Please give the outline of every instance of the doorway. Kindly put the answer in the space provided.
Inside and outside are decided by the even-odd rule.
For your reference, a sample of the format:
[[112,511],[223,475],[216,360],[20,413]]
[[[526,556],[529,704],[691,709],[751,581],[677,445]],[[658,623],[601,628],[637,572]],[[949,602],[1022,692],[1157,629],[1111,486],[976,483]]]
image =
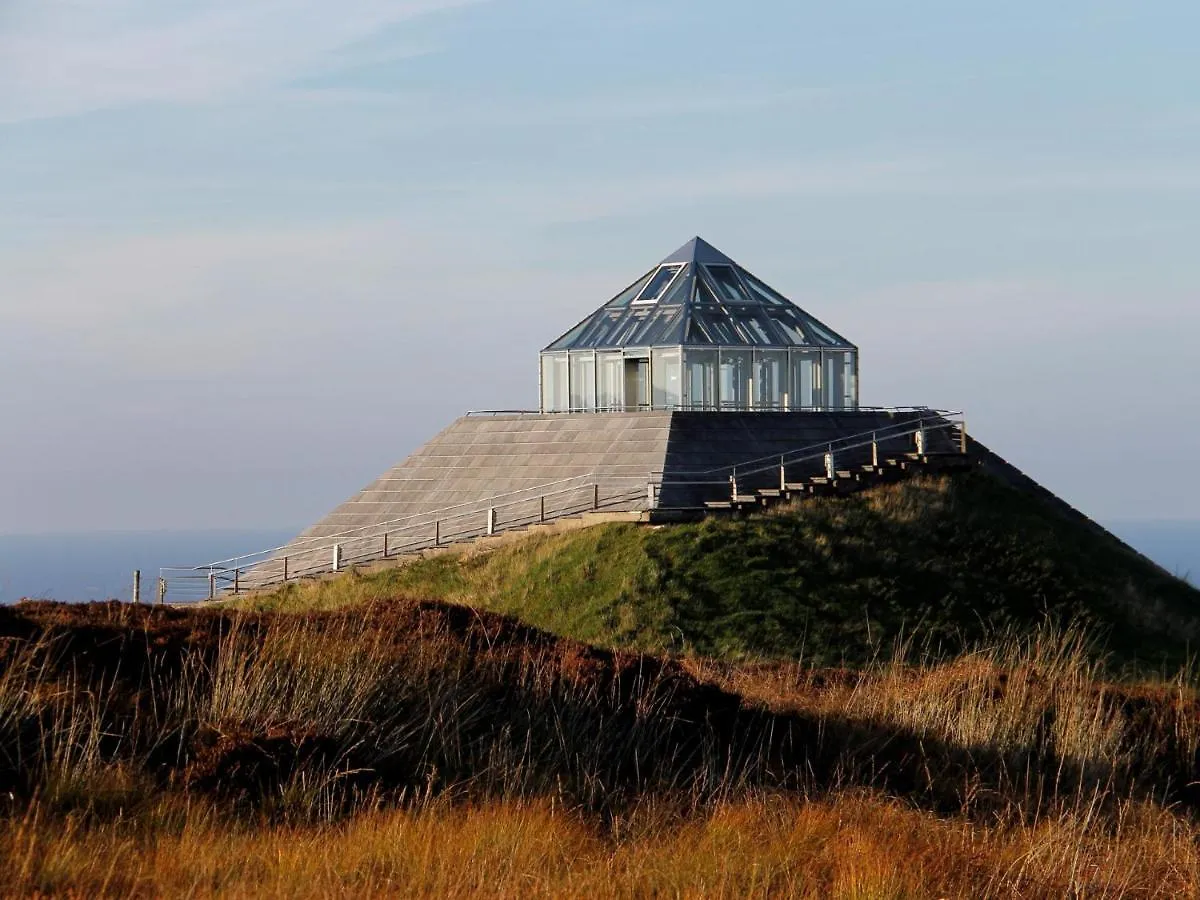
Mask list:
[[625,409],[648,409],[650,405],[649,393],[650,389],[650,362],[648,358],[631,358],[627,357],[624,361],[625,383]]

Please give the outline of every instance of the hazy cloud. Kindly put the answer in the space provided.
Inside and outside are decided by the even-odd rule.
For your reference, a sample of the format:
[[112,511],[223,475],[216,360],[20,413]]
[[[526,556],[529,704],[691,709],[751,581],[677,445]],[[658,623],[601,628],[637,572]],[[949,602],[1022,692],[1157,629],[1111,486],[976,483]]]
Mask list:
[[390,25],[438,11],[464,6],[482,0],[344,0],[333,6],[318,0],[264,0],[248,3],[225,0],[166,8],[155,0],[121,0],[100,4],[61,0],[19,0],[0,14],[0,122],[71,114],[147,101],[211,101],[247,88],[285,80],[318,65],[331,54]]

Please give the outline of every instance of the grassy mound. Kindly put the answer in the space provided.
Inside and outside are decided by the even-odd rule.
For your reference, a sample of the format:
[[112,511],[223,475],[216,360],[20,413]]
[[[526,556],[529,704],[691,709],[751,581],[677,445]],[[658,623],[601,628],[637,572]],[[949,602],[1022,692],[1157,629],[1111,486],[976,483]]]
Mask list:
[[1101,636],[1116,660],[1153,666],[1183,662],[1200,634],[1200,593],[1103,533],[1064,517],[1041,500],[979,473],[878,486],[849,497],[810,500],[761,515],[652,528],[614,523],[566,533],[536,535],[490,550],[433,556],[396,569],[289,587],[255,600],[261,608],[327,608],[386,597],[435,598],[501,612],[557,634],[605,646],[690,652],[727,657],[802,657],[817,665],[859,664],[891,649],[902,636],[918,634],[923,650],[954,653],[996,629],[1027,630],[1049,621],[1082,623]]

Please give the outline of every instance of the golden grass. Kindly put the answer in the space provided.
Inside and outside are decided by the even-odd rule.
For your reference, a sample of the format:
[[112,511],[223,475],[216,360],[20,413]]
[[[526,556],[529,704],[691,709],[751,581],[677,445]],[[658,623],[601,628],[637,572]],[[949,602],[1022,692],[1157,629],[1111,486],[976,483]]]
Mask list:
[[[351,614],[195,616],[188,643],[162,624],[118,641],[95,620],[78,632],[8,643],[0,660],[0,779],[0,862],[0,894],[98,896],[734,897],[889,898],[958,897],[1167,897],[1200,895],[1200,804],[1194,790],[1200,735],[1200,709],[1189,673],[1169,683],[1108,683],[1086,638],[1072,631],[1000,639],[947,662],[923,662],[902,651],[862,671],[604,654],[482,613],[427,604],[382,606]],[[141,647],[157,662],[135,678],[120,680]]]
[[679,822],[650,806],[604,832],[577,814],[543,802],[454,807],[436,803],[420,810],[364,812],[341,824],[301,827],[230,825],[203,805],[173,812],[174,821],[154,830],[132,821],[96,825],[39,821],[34,814],[0,825],[0,880],[8,895],[251,897],[634,897],[979,898],[1150,897],[1195,896],[1200,889],[1200,833],[1161,809],[1126,804],[1116,825],[1100,826],[1084,813],[1031,824],[989,828],[936,817],[874,795],[847,794],[819,802],[760,798],[722,804],[706,814]]

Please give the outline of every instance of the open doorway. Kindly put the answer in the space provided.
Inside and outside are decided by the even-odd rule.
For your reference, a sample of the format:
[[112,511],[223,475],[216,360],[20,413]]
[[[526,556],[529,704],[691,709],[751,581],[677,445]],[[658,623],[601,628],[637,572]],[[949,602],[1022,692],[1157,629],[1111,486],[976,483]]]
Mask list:
[[650,405],[650,362],[648,358],[634,358],[626,357],[624,361],[625,383],[625,409],[647,409]]

